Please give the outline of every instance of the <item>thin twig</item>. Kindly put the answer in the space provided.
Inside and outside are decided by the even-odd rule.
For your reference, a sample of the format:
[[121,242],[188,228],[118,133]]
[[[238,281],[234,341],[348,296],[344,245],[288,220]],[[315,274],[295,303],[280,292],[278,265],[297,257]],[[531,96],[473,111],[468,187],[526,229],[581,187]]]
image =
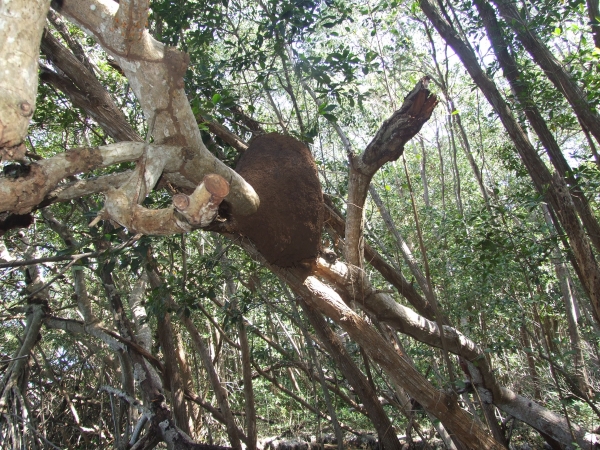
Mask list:
[[71,260],[73,262],[86,257],[92,258],[96,258],[113,252],[117,252],[133,244],[142,237],[142,234],[137,234],[127,241],[114,248],[98,252],[91,252],[74,255],[65,255],[40,258],[22,261],[13,261],[0,263],[0,269],[5,268],[19,267],[38,264],[48,262],[55,262]]

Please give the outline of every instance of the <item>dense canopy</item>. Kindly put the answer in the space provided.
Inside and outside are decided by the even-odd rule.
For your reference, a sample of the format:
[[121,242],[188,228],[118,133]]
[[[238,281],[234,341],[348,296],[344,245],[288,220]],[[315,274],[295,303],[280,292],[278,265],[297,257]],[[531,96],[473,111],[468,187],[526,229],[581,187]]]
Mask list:
[[480,449],[524,448],[589,449],[600,439],[600,222],[600,13],[597,0],[320,0],[193,0],[13,0],[0,2],[0,367],[0,448],[233,449],[350,447]]

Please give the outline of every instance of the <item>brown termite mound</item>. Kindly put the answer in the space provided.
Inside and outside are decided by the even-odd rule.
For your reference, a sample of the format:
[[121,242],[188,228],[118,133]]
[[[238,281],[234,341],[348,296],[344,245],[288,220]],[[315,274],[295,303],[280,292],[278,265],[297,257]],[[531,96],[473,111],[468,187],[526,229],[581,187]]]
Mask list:
[[251,240],[269,263],[286,268],[298,268],[305,277],[309,275],[320,251],[320,242],[323,219],[323,197],[315,163],[309,149],[302,143],[292,137],[271,133],[253,139],[239,161],[236,170],[256,191],[260,199],[260,206],[254,215],[236,217],[236,228]]

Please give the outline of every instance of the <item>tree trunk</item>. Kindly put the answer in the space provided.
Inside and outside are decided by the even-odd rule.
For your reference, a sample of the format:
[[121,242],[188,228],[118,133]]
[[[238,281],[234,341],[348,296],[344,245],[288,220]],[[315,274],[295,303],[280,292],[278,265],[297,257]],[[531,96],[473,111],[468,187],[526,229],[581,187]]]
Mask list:
[[535,103],[531,99],[529,93],[530,87],[526,85],[515,60],[510,54],[500,28],[493,8],[483,0],[476,0],[475,4],[480,14],[498,61],[508,81],[526,116],[546,150],[549,158],[559,175],[566,180],[571,188],[572,200],[590,239],[596,250],[600,252],[600,226],[592,211],[588,201],[578,184],[576,179],[572,174],[572,169],[561,151],[560,147],[547,125]]
[[464,152],[475,177],[481,193],[486,203],[489,204],[489,197],[486,186],[485,186],[481,172],[473,156],[467,133],[463,126],[460,113],[457,111],[451,111],[453,122],[459,133],[459,139]]
[[[164,373],[165,387],[170,391],[173,408],[174,420],[176,426],[190,436],[189,419],[186,407],[184,390],[184,386],[179,367],[177,357],[177,352],[175,342],[175,335],[169,314],[165,309],[163,317],[158,317],[157,324],[158,339],[161,347],[164,359]],[[155,273],[151,273],[149,277],[149,284],[154,289],[159,289],[163,284],[161,280]],[[163,305],[168,305],[171,299],[162,297],[161,301]]]
[[446,123],[450,138],[449,139],[450,148],[451,152],[452,172],[454,176],[454,189],[457,209],[461,217],[464,215],[464,210],[462,198],[461,187],[461,179],[459,170],[457,162],[457,148],[454,130],[451,117],[447,117],[447,121]]
[[406,263],[409,267],[410,271],[414,277],[429,303],[431,303],[430,298],[432,295],[429,284],[425,276],[421,270],[416,259],[407,243],[399,233],[391,216],[384,204],[376,189],[370,185],[369,190],[372,199],[377,207],[380,214],[389,232],[394,239],[397,248],[402,254]]
[[378,399],[375,391],[365,376],[354,363],[337,336],[331,330],[322,316],[311,307],[300,297],[300,303],[306,315],[309,319],[315,331],[323,343],[327,348],[331,356],[360,399],[367,411],[368,416],[377,431],[380,440],[386,450],[401,449],[401,445],[396,435],[392,424]]
[[436,131],[435,135],[436,139],[436,145],[440,166],[440,177],[441,193],[443,217],[445,218],[446,210],[446,201],[445,196],[446,188],[444,172],[444,162],[441,143],[439,137],[439,130],[436,126]]
[[444,20],[431,0],[421,0],[420,4],[423,11],[441,35],[452,48],[462,61],[466,69],[498,114],[506,130],[513,141],[529,173],[538,192],[544,195],[556,213],[569,239],[569,243],[580,269],[581,281],[589,296],[593,306],[595,320],[600,324],[600,271],[586,235],[578,219],[568,188],[565,183],[560,177],[552,176],[529,141],[526,135],[518,124],[494,83],[481,68],[473,51],[457,34],[449,23]]
[[244,384],[244,390],[246,421],[246,429],[247,437],[246,448],[250,450],[255,450],[257,445],[257,429],[255,404],[253,387],[250,348],[245,323],[240,315],[237,327],[241,350],[242,366],[242,372]]
[[181,336],[181,332],[177,330],[175,346],[177,362],[179,366],[184,390],[187,402],[186,401],[188,420],[188,427],[191,433],[190,436],[193,438],[197,438],[200,434],[202,427],[202,422],[200,409],[199,405],[189,399],[188,396],[196,396],[192,371],[189,365],[184,347],[184,343]]
[[600,118],[596,110],[588,101],[585,94],[568,73],[563,66],[553,55],[548,48],[535,33],[527,22],[519,13],[513,1],[501,0],[491,0],[497,7],[502,16],[534,60],[542,69],[548,78],[554,85],[558,91],[564,95],[577,116],[599,143],[600,141]]
[[32,303],[27,309],[27,315],[24,336],[20,348],[15,354],[3,375],[3,377],[0,381],[0,411],[4,412],[7,405],[14,394],[12,389],[18,389],[19,381],[23,375],[25,370],[29,363],[30,353],[38,341],[40,331],[45,313],[44,309],[44,304],[38,304]]

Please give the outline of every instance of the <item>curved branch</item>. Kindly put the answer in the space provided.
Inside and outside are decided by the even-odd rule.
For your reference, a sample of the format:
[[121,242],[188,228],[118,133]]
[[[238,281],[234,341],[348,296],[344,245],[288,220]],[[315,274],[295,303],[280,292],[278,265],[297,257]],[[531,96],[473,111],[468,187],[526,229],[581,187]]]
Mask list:
[[[187,218],[193,226],[205,226],[214,218],[218,204],[227,194],[228,179],[220,177],[218,182],[207,190],[211,195],[207,196],[205,187],[198,187],[197,193],[188,198],[193,200],[186,205],[182,205],[178,208],[183,215],[181,219],[175,219],[173,210],[150,211],[137,205],[153,187],[162,173],[180,173],[186,165],[189,149],[185,148],[132,142],[122,142],[101,147],[73,149],[44,160],[31,164],[29,173],[25,176],[14,179],[0,178],[0,212],[9,212],[17,214],[26,214],[42,203],[60,195],[59,182],[67,177],[116,164],[134,161],[146,156],[145,160],[124,181],[121,175],[109,177],[109,181],[117,181],[122,184],[116,189],[109,187],[104,179],[96,179],[97,188],[109,188],[107,195],[107,211],[110,217],[125,226],[149,234],[171,234],[189,231],[192,227],[184,224]],[[67,198],[72,198],[73,194],[80,193],[75,189],[84,182],[76,182]],[[148,228],[141,224],[153,220],[161,221]],[[124,210],[124,206],[130,208],[136,208],[135,212]],[[199,186],[204,186],[204,180],[200,180]],[[191,217],[199,214],[204,217]],[[165,231],[159,232],[162,227]]]
[[373,139],[360,156],[350,155],[350,169],[348,187],[346,230],[345,238],[346,242],[345,255],[348,262],[362,268],[363,258],[363,210],[370,182],[376,171],[387,162],[397,160],[403,153],[405,144],[420,131],[421,127],[429,120],[434,109],[438,102],[437,97],[428,90],[429,77],[425,76],[420,80],[412,91],[407,95],[401,108],[383,123]]
[[[31,164],[29,173],[25,176],[14,179],[6,178],[0,178],[0,212],[6,211],[19,214],[28,213],[43,201],[46,194],[57,187],[59,182],[67,177],[120,163],[134,161],[141,157],[145,148],[145,144],[124,142],[95,148],[81,148],[68,150],[53,157]],[[181,148],[162,146],[158,149],[168,154],[173,164],[172,171],[176,170],[177,159],[176,152],[181,152]]]
[[213,221],[217,214],[219,206],[228,191],[228,183],[221,177],[210,173],[190,196],[183,194],[178,194],[173,197],[173,206],[156,210],[149,209],[136,204],[133,194],[125,188],[113,189],[106,193],[106,200],[104,209],[102,214],[103,218],[109,218],[130,230],[147,235],[170,235],[188,232],[197,227],[207,226]]
[[63,0],[60,11],[98,40],[104,49],[113,56],[127,77],[148,121],[150,130],[156,143],[186,146],[190,148],[181,174],[196,186],[200,184],[204,176],[210,173],[216,173],[224,177],[231,185],[231,190],[227,200],[231,205],[236,214],[245,215],[254,213],[258,207],[259,200],[253,188],[239,175],[211,154],[203,143],[199,129],[184,89],[183,76],[187,68],[189,57],[175,49],[167,47],[153,38],[147,30],[135,34],[135,39],[128,41],[127,36],[130,32],[131,21],[137,19],[129,19],[124,23],[120,21],[121,13],[120,8],[133,8],[129,1],[123,6],[108,0],[97,0],[85,3],[75,0]]

